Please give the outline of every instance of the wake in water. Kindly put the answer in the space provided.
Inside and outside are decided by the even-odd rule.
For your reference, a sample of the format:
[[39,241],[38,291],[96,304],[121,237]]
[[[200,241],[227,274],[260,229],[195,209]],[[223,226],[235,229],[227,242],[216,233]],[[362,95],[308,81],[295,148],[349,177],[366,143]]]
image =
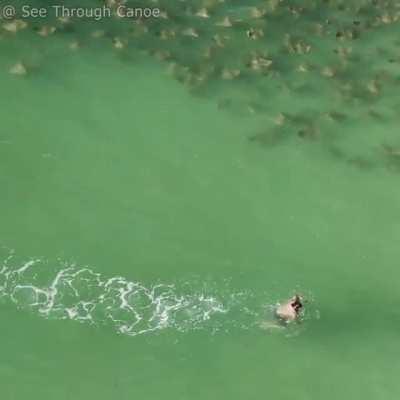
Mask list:
[[[108,326],[120,333],[133,336],[170,328],[183,332],[204,329],[210,332],[228,331],[234,328],[247,329],[255,328],[271,331],[271,326],[277,326],[274,314],[276,300],[266,301],[268,294],[234,290],[228,281],[216,283],[193,280],[188,282],[173,284],[158,284],[147,286],[139,282],[131,281],[121,276],[107,277],[88,268],[60,261],[53,263],[39,259],[32,259],[26,262],[20,262],[15,259],[14,253],[10,252],[0,265],[0,301],[11,301],[20,308],[31,310],[46,318],[57,319],[68,319],[98,326]],[[318,318],[318,311],[313,312],[307,311],[302,320]],[[291,334],[300,332],[299,327],[292,328],[286,332]],[[313,297],[307,293],[308,310]]]
[[183,284],[178,287],[174,284],[158,284],[148,287],[138,282],[130,281],[120,276],[107,278],[87,267],[81,268],[73,264],[59,263],[52,275],[49,263],[39,259],[32,260],[16,265],[12,252],[4,261],[0,269],[0,299],[8,299],[21,308],[30,309],[44,317],[56,319],[69,319],[96,325],[108,325],[120,333],[132,336],[168,328],[186,331],[197,329],[208,329],[213,332],[228,329],[234,326],[248,329],[256,320],[257,311],[251,304],[252,294],[244,292],[233,292],[229,288],[213,290],[209,287],[196,288],[194,284]]

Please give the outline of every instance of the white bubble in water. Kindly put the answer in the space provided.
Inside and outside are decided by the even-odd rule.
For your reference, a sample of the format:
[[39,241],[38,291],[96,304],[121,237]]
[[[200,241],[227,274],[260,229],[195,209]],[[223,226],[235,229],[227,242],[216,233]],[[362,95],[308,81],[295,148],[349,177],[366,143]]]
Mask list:
[[130,281],[121,276],[106,278],[88,268],[81,268],[65,265],[54,273],[53,277],[49,276],[48,266],[40,260],[31,260],[18,267],[12,267],[8,265],[9,258],[0,269],[0,295],[7,297],[20,307],[33,309],[46,318],[57,319],[69,319],[99,325],[112,325],[117,332],[129,335],[135,335],[167,328],[173,328],[183,331],[204,327],[204,322],[211,320],[214,315],[227,313],[228,308],[214,296],[209,296],[203,293],[193,294],[180,294],[174,285],[158,284],[148,288],[139,282]]

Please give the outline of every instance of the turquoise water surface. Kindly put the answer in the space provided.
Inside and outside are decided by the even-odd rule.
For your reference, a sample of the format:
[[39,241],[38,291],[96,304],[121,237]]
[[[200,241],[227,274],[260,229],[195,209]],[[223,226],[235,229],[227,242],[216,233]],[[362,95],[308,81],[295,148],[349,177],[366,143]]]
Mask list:
[[[0,141],[0,299],[2,354],[0,361],[0,393],[2,399],[245,399],[398,399],[400,388],[398,380],[400,315],[398,310],[400,210],[398,115],[399,64],[396,2],[323,2],[192,2],[150,3],[167,11],[167,17],[132,24],[115,20],[61,22],[51,17],[41,21],[21,18],[15,33],[3,17],[0,39],[0,87],[2,99]],[[308,300],[302,322],[286,329],[264,330],[271,317],[271,308],[298,291]]]

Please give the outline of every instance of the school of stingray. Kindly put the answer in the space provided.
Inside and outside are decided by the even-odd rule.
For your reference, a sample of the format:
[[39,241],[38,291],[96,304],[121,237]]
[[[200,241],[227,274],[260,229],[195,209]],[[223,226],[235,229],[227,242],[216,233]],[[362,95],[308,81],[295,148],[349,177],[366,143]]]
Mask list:
[[[400,118],[399,109],[400,66],[399,37],[400,2],[393,0],[300,0],[160,0],[140,1],[108,0],[104,3],[113,9],[122,3],[136,7],[158,7],[161,11],[159,18],[107,18],[97,21],[74,18],[23,19],[18,16],[11,20],[0,20],[0,41],[14,41],[18,35],[39,35],[44,40],[55,40],[59,37],[68,38],[68,47],[71,52],[84,51],[94,40],[113,50],[114,54],[129,63],[136,52],[145,52],[164,65],[169,75],[185,86],[192,95],[211,98],[220,110],[248,118],[264,118],[264,122],[258,131],[243,133],[250,146],[258,145],[267,148],[292,142],[299,146],[305,143],[319,145],[330,157],[364,170],[379,168],[400,172],[400,142],[396,128]],[[40,72],[40,64],[33,65],[21,54],[18,59],[10,60],[8,72],[25,80]],[[99,6],[100,1],[86,1],[86,6]]]

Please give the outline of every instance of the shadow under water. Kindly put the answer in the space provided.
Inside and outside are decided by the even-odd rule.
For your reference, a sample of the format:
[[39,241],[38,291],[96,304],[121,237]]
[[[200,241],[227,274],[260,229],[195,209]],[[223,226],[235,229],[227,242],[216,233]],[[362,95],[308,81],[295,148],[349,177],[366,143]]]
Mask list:
[[[376,145],[376,135],[365,120],[371,106],[388,110],[383,122],[397,127],[399,61],[395,39],[398,35],[400,14],[396,1],[361,2],[357,1],[304,1],[288,0],[220,1],[186,0],[177,2],[153,0],[150,7],[159,9],[159,16],[150,18],[131,18],[118,15],[119,2],[106,2],[113,17],[101,18],[56,17],[51,11],[46,18],[24,18],[19,10],[13,19],[1,21],[0,46],[5,49],[13,47],[12,55],[6,63],[9,74],[34,78],[48,60],[45,55],[46,43],[57,41],[70,52],[82,52],[91,47],[107,50],[127,64],[134,62],[137,52],[144,52],[165,65],[168,75],[182,83],[193,95],[217,98],[223,92],[225,111],[238,115],[264,118],[266,128],[257,133],[246,133],[252,142],[269,146],[291,136],[320,143],[323,148],[329,148],[334,140],[342,141],[348,137],[355,137],[360,159],[365,160]],[[378,156],[371,162],[384,165],[396,170],[396,157],[391,156],[388,164]],[[350,164],[361,164],[352,156],[354,144],[345,144],[345,151]],[[125,7],[149,7],[148,1],[123,2]],[[283,115],[287,117],[278,127],[269,127],[270,121]],[[33,48],[41,49],[43,56],[32,58],[27,52]],[[393,137],[382,129],[381,145]],[[95,7],[99,4],[95,0],[86,2],[86,7]]]

